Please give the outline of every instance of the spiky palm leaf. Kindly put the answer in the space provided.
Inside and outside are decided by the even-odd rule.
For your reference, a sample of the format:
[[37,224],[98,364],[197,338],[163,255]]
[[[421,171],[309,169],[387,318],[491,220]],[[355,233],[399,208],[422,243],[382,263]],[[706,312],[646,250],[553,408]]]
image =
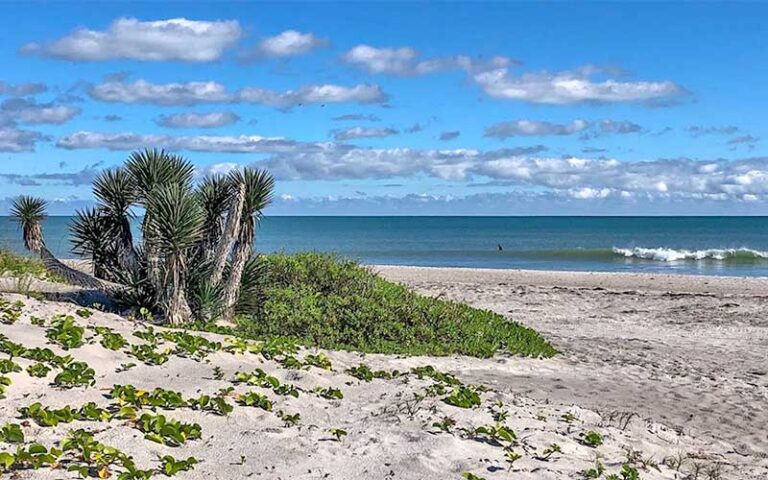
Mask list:
[[138,201],[146,203],[153,189],[169,184],[190,185],[194,175],[194,169],[193,165],[179,156],[171,154],[163,150],[151,149],[147,149],[132,153],[126,163],[125,168],[133,180],[136,191]]
[[77,254],[89,258],[92,262],[93,272],[96,277],[113,281],[116,263],[116,247],[115,243],[116,229],[105,211],[97,208],[89,208],[77,212],[70,225],[70,241],[72,245],[72,251]]
[[137,261],[130,224],[130,219],[134,217],[131,208],[137,197],[133,178],[126,169],[117,168],[103,171],[94,181],[93,188],[94,196],[99,200],[105,219],[114,235],[115,253],[117,257],[117,263],[124,269],[136,269]]
[[44,245],[44,241],[42,231],[42,222],[46,216],[45,210],[47,206],[47,202],[42,199],[23,195],[15,198],[10,212],[12,216],[21,226],[25,248],[39,255]]
[[222,175],[217,175],[205,177],[198,187],[197,194],[200,204],[204,212],[203,242],[201,248],[201,258],[207,261],[213,254],[216,246],[221,239],[224,232],[226,220],[225,216],[228,210],[232,191],[231,184],[228,178]]

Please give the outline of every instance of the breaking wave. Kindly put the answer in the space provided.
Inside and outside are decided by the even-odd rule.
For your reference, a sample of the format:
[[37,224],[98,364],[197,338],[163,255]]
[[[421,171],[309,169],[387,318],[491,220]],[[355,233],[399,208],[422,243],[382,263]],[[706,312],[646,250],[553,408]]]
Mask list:
[[714,261],[747,263],[768,261],[768,251],[762,251],[745,248],[731,249],[712,249],[694,250],[663,248],[643,248],[639,247],[629,248],[619,248],[615,247],[612,249],[614,254],[628,258],[633,258],[665,262],[688,261]]

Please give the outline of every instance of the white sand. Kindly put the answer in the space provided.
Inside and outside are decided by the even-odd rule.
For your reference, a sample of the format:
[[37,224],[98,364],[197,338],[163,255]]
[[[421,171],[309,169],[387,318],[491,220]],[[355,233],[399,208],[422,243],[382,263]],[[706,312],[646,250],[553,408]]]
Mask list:
[[[279,396],[266,389],[236,385],[236,392],[259,391],[275,401],[274,412],[239,406],[226,418],[185,409],[163,412],[167,416],[202,425],[203,438],[173,449],[143,439],[141,433],[123,422],[98,423],[80,422],[48,429],[29,422],[23,428],[27,437],[51,445],[73,428],[95,429],[99,440],[130,453],[143,469],[158,465],[157,455],[194,456],[204,462],[177,478],[206,479],[459,479],[465,471],[490,479],[574,479],[600,455],[608,473],[617,472],[631,448],[643,479],[682,479],[698,468],[699,478],[768,479],[766,394],[768,385],[766,297],[768,281],[685,277],[514,272],[400,267],[378,267],[384,276],[412,285],[422,292],[461,300],[497,311],[539,330],[564,353],[548,360],[501,357],[485,360],[462,357],[420,358],[328,352],[334,370],[289,370],[253,354],[214,353],[204,363],[174,356],[163,366],[146,366],[122,352],[112,352],[95,343],[67,352],[88,363],[98,372],[96,388],[61,390],[49,385],[55,373],[44,379],[31,378],[25,372],[10,374],[13,380],[5,399],[0,401],[0,424],[18,421],[16,408],[38,401],[50,406],[78,405],[91,400],[105,406],[104,389],[127,382],[148,389],[160,386],[194,396],[228,386],[235,371],[258,368],[307,390],[329,385],[342,389],[345,399],[329,401],[305,392],[297,398]],[[488,386],[482,406],[468,411],[429,397],[417,403],[407,401],[434,382],[412,378],[362,383],[343,371],[362,362],[374,369],[403,370],[426,364],[457,375],[464,383]],[[463,436],[457,429],[494,423],[487,408],[498,400],[510,414],[506,424],[517,434],[520,444],[513,449],[523,455],[509,473],[502,447]],[[28,346],[47,346],[58,353],[65,353],[54,345],[46,345],[43,329],[29,323],[30,315],[46,318],[76,310],[74,305],[5,295],[26,302],[22,320],[0,328],[5,335]],[[114,315],[98,312],[80,324],[109,325],[133,343],[143,343],[131,334],[137,326]],[[603,433],[605,443],[596,449],[578,443],[578,435],[590,429]],[[19,478],[77,478],[61,470],[22,473]],[[453,434],[440,432],[430,425],[448,415],[459,423]],[[299,426],[285,428],[275,412],[302,413]],[[547,462],[533,458],[553,442],[563,449]],[[663,464],[664,458],[690,455],[679,473]],[[350,433],[341,443],[331,440],[329,428],[343,428]],[[114,370],[124,362],[137,362],[137,367],[119,374]],[[226,374],[224,380],[213,379],[213,366],[220,366]],[[561,418],[568,411],[577,418],[570,424]],[[32,362],[18,359],[23,367]]]

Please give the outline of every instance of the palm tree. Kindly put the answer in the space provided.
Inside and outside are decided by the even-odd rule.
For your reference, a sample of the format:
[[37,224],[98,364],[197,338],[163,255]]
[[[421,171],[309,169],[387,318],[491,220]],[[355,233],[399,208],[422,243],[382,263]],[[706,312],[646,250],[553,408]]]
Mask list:
[[244,186],[245,192],[239,231],[233,250],[229,276],[225,289],[225,317],[230,318],[234,316],[238,296],[242,278],[243,270],[253,251],[257,223],[262,217],[264,208],[271,202],[274,185],[274,178],[266,171],[247,168],[240,170],[234,170],[230,176],[234,184]]
[[18,222],[22,229],[25,247],[40,257],[46,269],[53,274],[63,278],[74,284],[85,287],[103,289],[106,285],[97,279],[86,274],[73,269],[59,261],[46,247],[43,235],[42,222],[46,216],[45,209],[47,202],[41,199],[29,196],[19,196],[14,200],[11,210],[12,217]]
[[172,324],[183,324],[193,316],[186,296],[186,277],[188,264],[196,247],[202,238],[204,213],[191,190],[181,185],[172,183],[160,187],[154,190],[148,200],[146,206],[152,232],[151,245],[161,260],[162,284],[164,288],[159,291],[167,320]]
[[48,203],[42,199],[21,195],[14,202],[11,211],[11,215],[20,225],[22,229],[25,248],[39,255],[45,245],[42,230],[42,221],[46,218],[45,210]]
[[[31,197],[19,197],[14,204],[13,213],[23,228],[25,246],[40,256],[48,269],[64,276],[76,284],[107,290],[126,306],[156,308],[158,316],[173,324],[181,324],[192,319],[213,320],[219,318],[230,319],[238,312],[256,308],[260,299],[263,265],[253,253],[257,224],[271,198],[274,181],[266,171],[244,168],[228,175],[205,178],[193,189],[194,166],[183,158],[163,151],[149,149],[131,154],[124,167],[105,171],[94,182],[94,194],[98,202],[96,207],[78,212],[70,227],[74,252],[91,258],[95,277],[73,270],[56,259],[45,247],[41,223],[45,215],[45,202]],[[130,227],[133,206],[144,207],[145,213],[141,226],[142,242],[135,245]]]

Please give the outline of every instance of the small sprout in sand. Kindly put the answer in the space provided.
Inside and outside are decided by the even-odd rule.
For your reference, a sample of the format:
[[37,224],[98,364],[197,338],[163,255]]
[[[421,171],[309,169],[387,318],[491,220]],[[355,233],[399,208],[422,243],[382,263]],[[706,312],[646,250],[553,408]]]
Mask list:
[[89,367],[85,362],[80,362],[74,361],[67,364],[60,373],[56,375],[53,383],[59,387],[70,388],[84,386],[93,386],[95,383],[95,373],[94,369]]
[[267,411],[272,411],[272,403],[270,399],[264,395],[254,392],[248,392],[248,393],[236,396],[236,402],[241,405],[246,406],[252,406],[260,408]]
[[606,480],[640,480],[640,476],[638,470],[628,464],[624,464],[619,474],[611,474],[606,476]]
[[504,447],[505,462],[509,463],[509,468],[511,469],[516,461],[523,457],[522,455],[512,450],[511,446]]
[[570,412],[566,412],[565,414],[561,415],[561,420],[567,423],[573,423],[577,418],[574,414]]
[[0,429],[0,441],[8,443],[24,443],[25,438],[22,430],[19,424],[8,423]]
[[347,430],[336,428],[332,428],[327,431],[335,438],[337,442],[341,442],[343,438],[347,436],[348,434]]
[[169,359],[169,355],[165,352],[154,351],[152,344],[144,344],[140,345],[131,345],[130,349],[127,353],[147,365],[158,366],[166,363]]
[[31,316],[30,319],[31,324],[40,327],[44,327],[45,325],[45,319],[43,318],[38,317],[34,316]]
[[220,342],[213,342],[201,336],[192,335],[181,331],[164,331],[156,336],[164,340],[175,343],[177,347],[174,353],[179,356],[190,358],[197,360],[203,360],[210,354],[221,350],[222,346]]
[[114,371],[117,373],[121,373],[129,370],[137,366],[136,363],[130,362],[128,363],[123,363]]
[[459,386],[454,388],[451,394],[443,399],[443,402],[456,407],[463,408],[472,408],[481,404],[481,399],[476,389],[472,387]]
[[331,400],[335,399],[340,400],[344,398],[343,394],[340,389],[331,387],[324,388],[320,387],[316,387],[314,391],[319,396],[326,399]]
[[141,319],[147,322],[151,323],[155,320],[151,311],[145,307],[141,307],[138,312]]
[[331,360],[322,352],[316,355],[311,354],[304,357],[304,364],[327,370],[332,370],[332,365]]
[[76,315],[77,315],[82,318],[86,319],[90,318],[93,314],[94,313],[90,310],[86,308],[82,308],[75,311]]
[[514,432],[504,425],[496,423],[498,424],[478,427],[473,432],[475,436],[487,437],[492,442],[501,445],[502,442],[515,443],[517,438]]
[[455,426],[457,422],[454,418],[445,415],[441,421],[432,423],[432,426],[437,428],[446,433],[451,433],[451,429]]
[[4,395],[8,388],[11,384],[11,380],[9,377],[0,375],[0,398],[4,398]]
[[215,366],[213,370],[213,378],[216,380],[222,380],[225,376],[224,372],[222,368],[218,366]]
[[688,455],[682,452],[678,452],[678,454],[673,456],[669,456],[663,459],[663,463],[669,468],[678,472],[680,471],[683,466],[687,463],[689,459]]
[[595,448],[603,444],[603,439],[602,435],[597,432],[593,431],[587,431],[579,434],[580,439],[578,440],[584,445],[589,446]]
[[0,359],[0,374],[6,374],[14,372],[20,372],[21,368],[18,364],[9,359]]
[[0,299],[0,323],[7,324],[12,324],[19,320],[21,316],[22,310],[24,303],[20,301],[12,302],[7,301],[3,299]]
[[155,415],[148,413],[144,413],[137,421],[137,428],[145,434],[145,438],[152,441],[169,446],[176,447],[182,445],[188,440],[200,439],[201,435],[201,428],[199,424],[195,423],[183,423],[177,420],[167,418],[163,415],[159,414]]
[[504,423],[508,417],[509,414],[507,410],[503,408],[503,404],[501,401],[497,401],[492,405],[487,408],[492,415],[493,420],[497,423]]
[[46,336],[50,342],[54,343],[60,346],[65,350],[79,348],[85,343],[84,338],[85,329],[75,323],[74,317],[57,315],[52,322],[51,326],[46,332]]
[[601,477],[605,471],[605,467],[600,460],[600,456],[596,452],[595,458],[595,462],[594,467],[585,470],[581,473],[585,479],[597,479]]
[[461,475],[467,480],[487,480],[483,477],[481,477],[473,474],[469,472],[465,472]]
[[175,476],[177,473],[192,470],[199,461],[194,457],[189,457],[185,460],[176,460],[173,456],[167,455],[160,458],[161,464],[161,472],[167,476]]
[[213,397],[204,394],[196,399],[192,399],[188,400],[189,405],[194,409],[212,413],[221,416],[225,416],[232,412],[234,408],[231,404],[227,403],[223,395],[213,396]]
[[37,377],[42,378],[47,376],[51,369],[51,368],[43,363],[35,363],[29,366],[28,366],[26,370],[28,374],[32,377]]
[[289,427],[294,426],[298,424],[300,420],[300,414],[298,413],[292,414],[288,414],[281,410],[279,410],[276,414],[284,423],[284,427]]
[[562,453],[561,448],[558,444],[552,443],[550,446],[543,450],[542,454],[535,457],[537,460],[544,461],[548,461],[556,453]]
[[419,367],[415,367],[411,369],[411,373],[415,374],[420,379],[427,377],[431,378],[437,382],[453,386],[457,386],[462,385],[462,382],[452,374],[440,372],[430,365]]
[[41,444],[37,443],[33,443],[28,446],[22,447],[18,447],[15,453],[5,452],[0,452],[0,471],[31,469],[35,470],[56,464],[61,453],[59,450],[52,448],[50,450]]

